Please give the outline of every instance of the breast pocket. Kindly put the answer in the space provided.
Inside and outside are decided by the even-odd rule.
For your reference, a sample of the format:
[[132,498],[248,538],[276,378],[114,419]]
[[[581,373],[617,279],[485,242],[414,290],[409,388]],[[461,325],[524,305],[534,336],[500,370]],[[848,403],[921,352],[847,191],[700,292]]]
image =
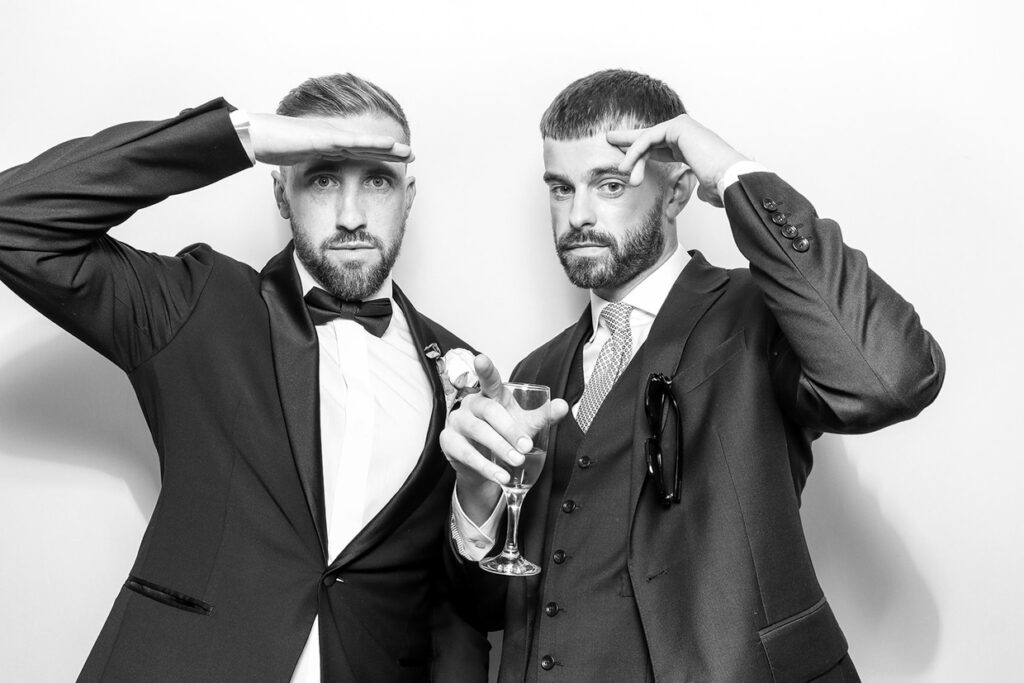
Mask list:
[[678,385],[681,393],[692,391],[706,382],[714,375],[736,358],[747,348],[745,334],[745,330],[741,329],[713,349],[698,360],[681,368],[673,382]]

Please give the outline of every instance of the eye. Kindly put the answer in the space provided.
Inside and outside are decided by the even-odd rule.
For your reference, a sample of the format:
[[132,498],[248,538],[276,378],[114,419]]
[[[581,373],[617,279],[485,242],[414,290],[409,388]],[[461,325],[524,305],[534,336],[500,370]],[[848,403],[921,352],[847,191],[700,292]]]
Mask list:
[[599,191],[604,195],[610,197],[616,197],[622,195],[626,188],[626,184],[618,180],[610,180],[603,183],[599,186]]
[[572,188],[566,185],[550,185],[549,190],[550,196],[554,199],[565,199],[572,195]]
[[385,176],[372,176],[367,178],[365,182],[368,187],[375,190],[385,190],[390,189],[393,185],[391,179]]
[[312,185],[318,189],[328,189],[337,185],[337,182],[335,178],[329,175],[317,175],[312,178]]

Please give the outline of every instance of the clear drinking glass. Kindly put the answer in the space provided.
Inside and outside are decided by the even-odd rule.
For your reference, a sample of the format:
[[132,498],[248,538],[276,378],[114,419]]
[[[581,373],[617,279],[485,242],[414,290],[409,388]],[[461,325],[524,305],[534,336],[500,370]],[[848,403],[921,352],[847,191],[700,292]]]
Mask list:
[[533,442],[533,449],[526,455],[522,465],[514,468],[495,454],[491,454],[492,460],[510,474],[510,482],[502,487],[508,508],[506,543],[501,553],[480,561],[480,567],[489,572],[509,576],[530,576],[540,573],[540,567],[521,556],[518,545],[518,524],[522,503],[527,493],[539,477],[545,461],[548,447],[550,412],[550,389],[546,386],[505,382],[505,404],[513,418]]

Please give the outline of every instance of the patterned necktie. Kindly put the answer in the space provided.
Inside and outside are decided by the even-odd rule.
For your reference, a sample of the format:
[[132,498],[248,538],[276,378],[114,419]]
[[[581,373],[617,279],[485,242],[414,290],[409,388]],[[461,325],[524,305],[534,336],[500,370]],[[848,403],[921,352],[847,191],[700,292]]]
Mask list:
[[602,311],[600,317],[612,334],[599,352],[594,369],[581,397],[576,419],[583,432],[587,432],[600,406],[631,358],[632,336],[629,321],[633,307],[622,302],[615,302],[607,305]]
[[390,299],[385,298],[368,301],[344,301],[315,286],[305,295],[304,300],[314,325],[321,325],[338,318],[352,320],[363,326],[366,331],[379,338],[385,333],[392,316],[392,307]]

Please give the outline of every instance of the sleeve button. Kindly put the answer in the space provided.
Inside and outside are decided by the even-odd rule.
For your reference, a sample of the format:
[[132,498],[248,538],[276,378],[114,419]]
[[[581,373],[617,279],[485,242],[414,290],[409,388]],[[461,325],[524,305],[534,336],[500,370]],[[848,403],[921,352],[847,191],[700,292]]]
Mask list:
[[788,217],[785,213],[777,213],[771,216],[772,222],[780,226],[787,224]]
[[810,240],[805,237],[801,237],[794,240],[792,245],[795,250],[799,252],[804,252],[808,251],[810,244]]
[[782,228],[781,233],[785,238],[790,239],[797,237],[798,233],[797,227],[791,224],[788,224]]
[[762,205],[764,209],[770,212],[773,212],[777,210],[777,203],[773,199],[769,198],[764,198],[762,201]]

